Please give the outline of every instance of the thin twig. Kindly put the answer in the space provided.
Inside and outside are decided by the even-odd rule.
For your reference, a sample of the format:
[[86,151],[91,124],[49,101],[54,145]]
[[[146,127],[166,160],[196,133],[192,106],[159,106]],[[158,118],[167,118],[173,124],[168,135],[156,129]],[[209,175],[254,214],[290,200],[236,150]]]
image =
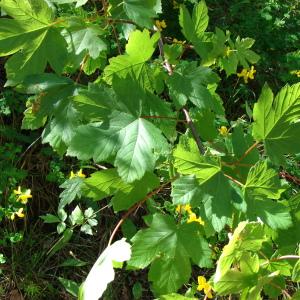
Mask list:
[[257,146],[259,143],[258,141],[256,142],[244,152],[244,153],[237,161],[232,163],[228,163],[228,164],[233,165],[239,164],[243,159],[244,161],[244,158],[248,156]]
[[175,117],[163,116],[141,116],[141,118],[150,119],[165,119],[174,120],[178,122],[181,122],[186,123],[186,120],[180,120]]
[[292,175],[285,171],[280,171],[282,172],[279,172],[280,177],[286,179],[286,180],[294,183],[295,184],[300,185],[300,179],[295,176]]
[[235,183],[241,186],[241,187],[245,186],[243,184],[231,176],[227,174],[224,173],[224,176],[228,178]]
[[117,33],[114,25],[112,24],[111,24],[113,31],[114,37],[116,41],[119,55],[123,54],[122,53],[122,50],[120,45]]
[[198,134],[196,129],[187,109],[183,108],[182,110],[185,116],[187,123],[189,126],[191,130],[193,136],[195,140],[199,150],[202,155],[204,155],[205,151],[205,149]]
[[153,191],[149,193],[140,201],[135,204],[130,208],[128,210],[122,217],[117,224],[114,229],[110,237],[108,244],[108,246],[111,245],[115,235],[120,227],[123,223],[129,216],[132,212],[133,212],[140,206],[150,198],[158,193],[166,186],[176,179],[178,177],[174,177],[167,182],[161,185],[156,189]]
[[77,84],[79,81],[84,68],[84,66],[88,58],[88,54],[87,56],[86,54],[80,66],[79,72],[75,81]]

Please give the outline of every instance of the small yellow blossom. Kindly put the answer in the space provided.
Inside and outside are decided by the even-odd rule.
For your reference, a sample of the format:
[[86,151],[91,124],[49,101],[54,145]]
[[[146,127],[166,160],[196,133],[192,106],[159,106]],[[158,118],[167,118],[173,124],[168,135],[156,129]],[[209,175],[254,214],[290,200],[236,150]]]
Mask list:
[[187,42],[186,41],[182,41],[178,40],[175,38],[174,37],[173,42],[174,44],[178,44],[183,45]]
[[227,136],[228,134],[228,130],[226,126],[221,126],[219,129],[219,133],[224,136]]
[[70,175],[69,179],[75,178],[76,177],[85,178],[86,176],[82,171],[82,169],[81,169],[76,173],[75,173],[72,171],[71,170]]
[[72,170],[70,173],[70,175],[69,179],[71,179],[77,176],[76,175]]
[[77,176],[83,178],[87,177],[86,176],[82,171],[82,169],[81,169],[77,172]]
[[192,212],[191,206],[188,204],[184,205],[177,205],[176,210],[177,213],[180,213],[185,211],[189,214],[193,213]]
[[300,77],[300,70],[294,70],[296,71],[292,71],[289,73],[296,75],[298,77]]
[[199,217],[197,218],[196,214],[192,212],[192,213],[189,214],[189,219],[188,217],[187,223],[197,222],[198,223],[201,225],[204,225],[205,224],[201,217]]
[[256,73],[256,69],[255,71],[254,66],[251,66],[251,68],[248,72],[248,78],[253,80],[254,78],[254,74]]
[[193,213],[192,212],[191,206],[188,204],[187,204],[182,208],[189,214]]
[[254,77],[255,72],[256,74],[256,69],[255,71],[254,66],[251,66],[251,69],[249,69],[243,68],[241,72],[236,74],[239,77],[243,77],[245,83],[248,83],[248,79],[252,79],[253,81]]
[[19,195],[22,194],[21,190],[21,186],[18,186],[18,189],[13,191],[13,192],[15,195]]
[[155,22],[156,28],[157,26],[158,31],[161,31],[167,27],[165,20],[159,21],[160,20],[156,20]]
[[32,190],[28,189],[24,192],[26,193],[22,193],[18,196],[17,201],[19,201],[23,204],[27,204],[29,198],[32,198],[31,191]]
[[225,54],[226,57],[228,57],[233,50],[232,51],[230,47],[226,47]]
[[210,284],[208,283],[207,282],[205,277],[203,276],[198,276],[198,285],[197,289],[198,291],[202,291],[203,290],[206,296],[211,299],[212,297],[213,299],[212,292],[212,288]]
[[21,208],[16,212],[12,213],[11,218],[10,216],[11,220],[14,220],[16,215],[20,218],[24,218],[25,214],[24,216],[23,210],[25,209]]

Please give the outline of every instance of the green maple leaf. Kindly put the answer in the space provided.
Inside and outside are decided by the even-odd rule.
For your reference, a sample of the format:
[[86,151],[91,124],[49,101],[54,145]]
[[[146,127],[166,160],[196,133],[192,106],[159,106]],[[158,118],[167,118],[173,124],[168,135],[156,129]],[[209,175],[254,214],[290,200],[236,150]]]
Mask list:
[[152,19],[156,18],[158,13],[161,13],[161,0],[143,0],[142,2],[139,0],[123,0],[125,1],[117,0],[111,0],[110,3],[112,6],[111,10],[111,14],[117,18],[127,18],[133,21],[139,25],[139,26],[144,27],[151,28],[153,25],[153,21]]
[[[232,190],[227,179],[224,175],[222,170],[220,158],[216,157],[211,157],[201,156],[198,149],[193,140],[189,140],[187,145],[179,144],[173,154],[175,158],[174,166],[180,174],[187,175],[191,175],[196,176],[193,178],[192,176],[180,178],[173,183],[175,190],[172,194],[175,198],[174,199],[175,203],[185,203],[189,202],[194,206],[203,206],[206,216],[216,231],[220,231],[229,220],[232,213],[232,209],[231,196]],[[182,182],[189,182],[186,186]]]
[[[8,60],[5,65],[8,80],[6,85],[15,85],[23,80],[27,76],[33,74],[42,73],[46,67],[48,62],[55,72],[60,73],[63,69],[67,54],[66,43],[59,30],[55,28],[55,21],[53,11],[46,1],[42,0],[26,0],[22,1],[18,0],[2,0],[0,5],[12,19],[0,18],[0,56],[12,55]],[[55,44],[55,51],[51,50]]]
[[103,77],[106,82],[111,83],[112,78],[116,73],[118,77],[124,78],[129,74],[134,74],[134,76],[144,82],[149,81],[148,76],[149,69],[146,63],[151,57],[155,50],[157,42],[159,38],[159,33],[156,33],[150,37],[149,31],[145,29],[142,32],[138,30],[131,32],[128,42],[126,46],[126,52],[125,54],[114,57],[109,60],[109,64],[104,70],[104,77]]
[[76,20],[72,19],[64,35],[69,45],[71,51],[75,53],[75,55],[88,54],[91,58],[96,59],[99,57],[100,53],[107,50],[107,45],[105,41],[102,36],[104,35],[104,31],[98,26],[90,24],[91,25],[87,25],[81,20]]
[[67,154],[76,156],[80,159],[88,159],[92,157],[95,161],[103,161],[115,155],[114,163],[117,168],[120,175],[127,183],[142,178],[147,171],[151,172],[154,168],[157,158],[154,151],[160,152],[167,149],[166,140],[162,135],[160,130],[147,120],[140,118],[136,118],[128,114],[115,111],[112,115],[110,120],[104,123],[98,127],[93,125],[84,125],[79,127],[76,131],[76,135],[72,140]]
[[199,108],[204,109],[215,109],[217,105],[214,100],[206,85],[215,83],[219,81],[219,77],[210,69],[205,67],[199,66],[195,63],[182,63],[167,80],[167,83],[170,91],[170,95],[172,99],[179,108],[185,105],[188,99]]
[[39,75],[32,75],[27,77],[22,84],[22,88],[29,94],[36,94],[39,106],[38,110],[35,114],[35,118],[42,120],[46,117],[48,117],[49,121],[42,134],[43,143],[48,143],[60,154],[65,153],[66,147],[70,142],[74,135],[74,131],[81,121],[81,117],[79,113],[75,108],[73,104],[72,98],[77,92],[77,88],[73,81],[67,78],[58,76],[54,74],[43,74]]
[[264,86],[260,97],[258,101],[254,106],[253,115],[254,120],[253,129],[253,136],[258,141],[263,141],[265,146],[265,151],[272,161],[279,164],[284,163],[284,154],[294,154],[299,153],[300,145],[300,139],[298,138],[300,130],[300,124],[299,120],[300,116],[300,82],[291,86],[286,86],[282,88],[275,98],[270,88],[266,85]]
[[149,274],[149,278],[153,283],[153,287],[158,294],[163,294],[177,291],[182,285],[188,281],[191,271],[190,260],[201,267],[211,267],[210,252],[208,245],[199,232],[199,225],[194,223],[176,225],[173,218],[167,215],[155,214],[148,229],[141,230],[133,237],[132,256],[129,265],[138,268],[144,268],[151,264]]
[[199,39],[201,39],[208,25],[209,18],[208,15],[208,10],[205,1],[201,0],[197,5],[194,6],[192,17],[190,14],[187,8],[183,5],[181,5],[180,10],[179,22],[181,27],[182,27],[182,32],[187,39],[191,42],[193,43],[197,43]]
[[117,171],[118,170],[113,168],[93,173],[91,176],[84,181],[83,194],[88,197],[92,198],[95,200],[100,200],[106,197],[114,195],[112,199],[112,203],[115,211],[127,209],[137,202],[141,200],[151,191],[155,188],[159,186],[159,179],[155,175],[150,173],[146,173],[144,177],[140,180],[136,181],[132,184],[127,183],[122,180]]
[[257,216],[264,222],[274,229],[280,228],[283,229],[290,227],[292,224],[292,220],[288,208],[279,202],[272,201],[273,199],[280,200],[281,194],[285,191],[285,187],[280,184],[278,174],[275,170],[268,167],[267,162],[260,161],[255,166],[250,169],[243,191],[247,205],[247,215],[253,219],[257,219]]
[[241,39],[240,37],[237,37],[234,43],[230,38],[228,41],[231,50],[227,56],[220,57],[219,62],[220,67],[226,71],[227,76],[232,75],[230,74],[235,74],[239,63],[245,68],[249,68],[249,64],[253,64],[257,63],[260,58],[255,52],[249,49],[254,45],[255,40],[250,38]]
[[254,143],[253,137],[249,133],[245,134],[242,125],[238,124],[234,129],[231,136],[232,142],[232,149],[235,157],[227,157],[223,160],[233,163],[239,158],[243,158],[242,159],[237,167],[233,170],[231,165],[230,168],[226,168],[226,172],[230,174],[238,179],[242,182],[245,182],[251,165],[254,165],[259,159],[259,152],[256,148],[251,151],[247,156],[243,157],[244,154]]
[[223,251],[218,261],[214,281],[216,285],[221,279],[230,269],[233,263],[241,258],[243,254],[247,251],[255,253],[261,249],[262,245],[267,239],[263,225],[257,222],[241,222],[235,230],[229,242],[223,249]]
[[268,163],[264,161],[259,161],[256,165],[251,168],[248,175],[247,180],[244,186],[244,193],[246,197],[254,197],[252,198],[261,197],[265,197],[271,199],[280,199],[281,195],[286,189],[281,185],[278,174],[274,169],[268,167]]
[[60,154],[65,153],[67,145],[71,142],[72,139],[75,134],[75,130],[78,125],[79,127],[80,121],[79,114],[73,106],[71,100],[67,98],[62,100],[56,108],[54,112],[55,116],[47,125],[44,130],[42,135],[43,143],[48,143]]
[[76,197],[81,197],[81,191],[84,183],[84,179],[79,177],[75,177],[67,180],[61,185],[60,184],[60,188],[63,188],[64,190],[60,195],[59,209],[63,208],[74,201]]
[[67,153],[84,160],[92,158],[98,162],[108,160],[113,162],[124,181],[131,182],[142,178],[146,172],[152,172],[154,168],[157,157],[168,150],[166,140],[159,129],[149,121],[143,118],[143,115],[152,116],[164,114],[168,115],[172,114],[170,108],[157,97],[142,89],[137,82],[130,77],[123,79],[115,77],[113,82],[113,86],[116,96],[116,101],[109,105],[115,106],[113,112],[107,115],[104,123],[83,125],[76,129],[76,134],[72,140]]
[[73,97],[74,102],[74,106],[78,112],[82,113],[83,117],[88,121],[100,121],[106,119],[109,114],[110,114],[112,109],[116,107],[118,104],[115,98],[115,94],[112,89],[108,88],[108,87],[101,84],[95,83],[89,83],[88,89],[84,88],[77,90],[78,94]]

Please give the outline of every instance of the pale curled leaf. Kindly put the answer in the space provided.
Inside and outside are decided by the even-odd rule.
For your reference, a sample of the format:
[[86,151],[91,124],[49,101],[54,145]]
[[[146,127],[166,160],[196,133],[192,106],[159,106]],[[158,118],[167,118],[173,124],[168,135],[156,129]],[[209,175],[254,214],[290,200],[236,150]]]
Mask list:
[[80,289],[79,296],[79,300],[98,300],[106,289],[108,284],[114,280],[115,273],[113,266],[113,261],[119,262],[123,262],[129,260],[131,256],[131,246],[124,239],[120,239],[122,240],[117,241],[105,249],[95,263],[89,273],[85,281],[82,285]]

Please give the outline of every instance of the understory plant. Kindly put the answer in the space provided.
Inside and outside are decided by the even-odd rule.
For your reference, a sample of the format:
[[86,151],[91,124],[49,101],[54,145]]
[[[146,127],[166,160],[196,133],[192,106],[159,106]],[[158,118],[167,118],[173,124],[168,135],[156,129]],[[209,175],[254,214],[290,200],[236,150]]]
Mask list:
[[[194,299],[236,295],[239,299],[292,298],[297,299],[297,283],[300,279],[299,248],[300,196],[280,174],[300,152],[300,83],[287,84],[274,93],[265,81],[255,104],[233,120],[224,108],[226,101],[218,93],[218,86],[228,80],[235,80],[235,84],[251,84],[255,81],[260,57],[255,51],[255,40],[247,37],[233,36],[229,31],[218,28],[208,32],[209,12],[205,1],[170,1],[172,13],[176,21],[171,24],[160,18],[162,7],[161,0],[112,0],[108,1],[66,0],[0,0],[0,6],[4,17],[0,18],[0,55],[7,58],[5,65],[7,80],[5,85],[29,96],[21,127],[27,130],[41,130],[42,143],[48,144],[61,156],[78,158],[82,169],[70,170],[70,177],[63,183],[56,215],[49,213],[41,217],[47,223],[57,223],[57,231],[61,238],[48,252],[50,256],[68,243],[78,230],[91,239],[96,230],[104,208],[97,209],[93,202],[106,201],[118,218],[107,242],[108,246],[100,256],[82,286],[72,291],[80,299],[91,300],[100,298],[107,285],[114,277],[114,267],[128,273],[145,270],[154,299]],[[15,218],[24,216],[23,199],[31,197],[30,191],[15,187],[12,193],[14,208],[7,216],[13,223]]]

